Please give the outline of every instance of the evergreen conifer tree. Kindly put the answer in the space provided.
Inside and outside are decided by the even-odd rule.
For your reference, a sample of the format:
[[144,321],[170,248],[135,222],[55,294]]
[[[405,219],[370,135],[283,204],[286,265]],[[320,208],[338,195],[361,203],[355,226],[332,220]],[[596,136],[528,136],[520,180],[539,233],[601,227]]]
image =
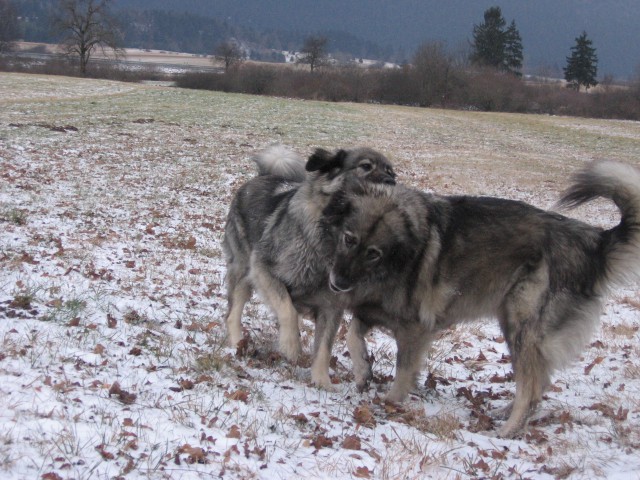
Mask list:
[[598,85],[596,78],[597,74],[597,60],[596,50],[592,45],[592,41],[587,38],[587,34],[583,31],[581,35],[575,39],[576,43],[571,49],[571,54],[567,59],[567,64],[564,68],[564,75],[569,87],[579,90],[582,85],[588,90],[591,87]]
[[523,52],[522,40],[518,30],[517,29],[514,20],[505,33],[505,44],[503,69],[510,72],[514,73],[519,76],[521,75]]
[[478,25],[474,25],[473,32],[473,39],[471,59],[473,63],[492,67],[518,75],[522,67],[523,49],[521,37],[514,21],[506,28],[507,24],[502,14],[500,7],[496,6],[488,8],[484,13],[484,22]]

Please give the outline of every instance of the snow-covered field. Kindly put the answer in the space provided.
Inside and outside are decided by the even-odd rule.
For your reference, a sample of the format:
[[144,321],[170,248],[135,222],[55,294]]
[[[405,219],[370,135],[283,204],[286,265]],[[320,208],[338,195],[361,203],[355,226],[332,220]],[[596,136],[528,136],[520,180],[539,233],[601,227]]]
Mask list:
[[[499,195],[550,208],[572,172],[586,161],[603,157],[640,164],[640,123],[326,103],[214,93],[90,80],[0,73],[0,478],[33,479],[365,478],[640,478],[640,285],[619,290],[608,300],[597,335],[572,367],[559,373],[527,432],[517,440],[497,439],[486,412],[506,404],[513,391],[505,345],[493,320],[474,323],[447,332],[437,341],[415,391],[404,405],[388,405],[380,401],[394,373],[394,340],[379,331],[367,339],[375,361],[376,384],[364,395],[355,391],[342,328],[334,350],[333,375],[335,392],[320,391],[309,385],[309,355],[293,367],[276,353],[277,326],[269,312],[254,298],[243,319],[251,342],[239,352],[224,343],[224,263],[220,247],[226,211],[235,188],[253,176],[252,153],[273,143],[283,143],[306,155],[315,149],[368,145],[388,154],[404,183],[438,192]],[[597,202],[570,214],[601,226],[614,225],[618,217],[610,204]],[[309,353],[314,324],[304,320],[303,343]]]

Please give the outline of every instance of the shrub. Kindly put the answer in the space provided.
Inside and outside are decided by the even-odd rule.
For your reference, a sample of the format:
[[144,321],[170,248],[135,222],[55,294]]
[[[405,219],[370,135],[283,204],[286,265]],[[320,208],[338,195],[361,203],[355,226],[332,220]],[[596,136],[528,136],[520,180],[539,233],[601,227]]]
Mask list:
[[[640,77],[627,87],[616,87],[612,85],[605,89],[587,94],[564,88],[561,83],[531,83],[510,74],[490,69],[465,70],[451,62],[444,62],[430,50],[421,67],[405,66],[397,69],[365,68],[354,66],[323,68],[312,73],[305,69],[281,65],[274,66],[245,63],[222,73],[190,72],[170,77],[154,67],[132,70],[122,64],[96,61],[92,62],[86,76],[131,82],[174,79],[177,87],[329,101],[369,102],[415,106],[435,106],[447,108],[462,108],[475,110],[531,113],[640,120]],[[28,59],[15,55],[0,56],[0,70],[57,75],[81,75],[77,62],[66,57],[54,57],[48,61]],[[441,69],[431,75],[431,69]]]
[[29,58],[18,55],[5,55],[0,57],[0,71],[29,73],[49,75],[74,76],[83,76],[91,78],[98,78],[129,82],[139,82],[143,80],[165,80],[171,78],[156,67],[151,65],[134,70],[127,68],[123,63],[96,61],[90,62],[85,76],[81,73],[78,61],[72,57],[60,56],[52,56],[47,60]]

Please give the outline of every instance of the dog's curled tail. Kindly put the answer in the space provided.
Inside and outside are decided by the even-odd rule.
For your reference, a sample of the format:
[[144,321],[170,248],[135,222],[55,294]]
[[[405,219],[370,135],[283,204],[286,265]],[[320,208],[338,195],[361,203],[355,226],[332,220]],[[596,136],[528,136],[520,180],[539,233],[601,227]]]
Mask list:
[[558,203],[559,207],[573,208],[596,198],[601,197],[609,199],[615,203],[621,213],[621,219],[620,224],[610,230],[604,232],[603,252],[607,269],[607,280],[614,284],[622,285],[628,281],[640,278],[640,169],[633,166],[612,161],[598,161],[592,163],[573,177],[573,183],[564,193]]
[[295,182],[300,182],[304,181],[306,174],[305,166],[306,160],[287,148],[281,145],[273,145],[263,150],[254,156],[253,160],[257,165],[259,175],[271,175],[280,177],[288,181]]

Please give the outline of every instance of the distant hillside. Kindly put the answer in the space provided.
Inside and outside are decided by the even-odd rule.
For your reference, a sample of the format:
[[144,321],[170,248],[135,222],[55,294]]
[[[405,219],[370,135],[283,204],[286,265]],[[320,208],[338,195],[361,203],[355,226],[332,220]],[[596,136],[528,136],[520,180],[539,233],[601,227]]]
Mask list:
[[[158,48],[208,54],[218,42],[231,36],[247,42],[259,52],[261,48],[299,49],[305,37],[311,33],[323,33],[330,37],[329,48],[335,52],[347,52],[357,57],[399,61],[408,59],[419,44],[426,41],[444,41],[454,52],[468,49],[473,25],[481,22],[484,11],[490,6],[500,5],[507,22],[514,19],[523,39],[525,72],[559,74],[578,35],[585,30],[593,41],[599,58],[599,75],[612,74],[618,78],[629,78],[640,65],[640,0],[486,0],[394,0],[192,0],[117,0],[114,4],[123,19],[127,46]],[[27,12],[31,19],[24,25],[26,40],[50,41],[51,34],[42,21],[54,2],[43,0],[14,0],[21,11]]]
[[[284,57],[276,51],[283,50],[298,51],[310,32],[305,29],[276,28],[254,25],[250,22],[232,20],[226,14],[197,8],[177,8],[170,2],[133,2],[119,1],[113,3],[115,13],[121,27],[126,47],[166,50],[210,55],[218,44],[230,38],[239,40],[255,60],[283,61]],[[55,43],[58,39],[49,26],[55,2],[43,0],[13,0],[18,9],[21,24],[22,38],[27,41]],[[346,31],[326,29],[322,32],[330,39],[327,49],[334,54],[344,53],[354,57],[387,60],[404,60],[404,53],[398,53],[392,48],[385,48],[374,42],[362,39]]]
[[121,7],[151,8],[191,12],[223,19],[230,23],[258,30],[272,30],[298,32],[341,31],[384,48],[384,52],[403,51],[409,54],[423,41],[434,40],[446,41],[451,48],[456,49],[468,45],[474,23],[481,23],[484,10],[493,5],[500,5],[507,21],[515,20],[523,39],[526,69],[533,71],[543,66],[562,68],[576,37],[585,29],[593,41],[599,57],[599,75],[610,73],[618,77],[629,77],[640,63],[640,2],[636,0],[483,0],[394,0],[222,0],[183,0],[176,2],[169,0],[117,0]]

